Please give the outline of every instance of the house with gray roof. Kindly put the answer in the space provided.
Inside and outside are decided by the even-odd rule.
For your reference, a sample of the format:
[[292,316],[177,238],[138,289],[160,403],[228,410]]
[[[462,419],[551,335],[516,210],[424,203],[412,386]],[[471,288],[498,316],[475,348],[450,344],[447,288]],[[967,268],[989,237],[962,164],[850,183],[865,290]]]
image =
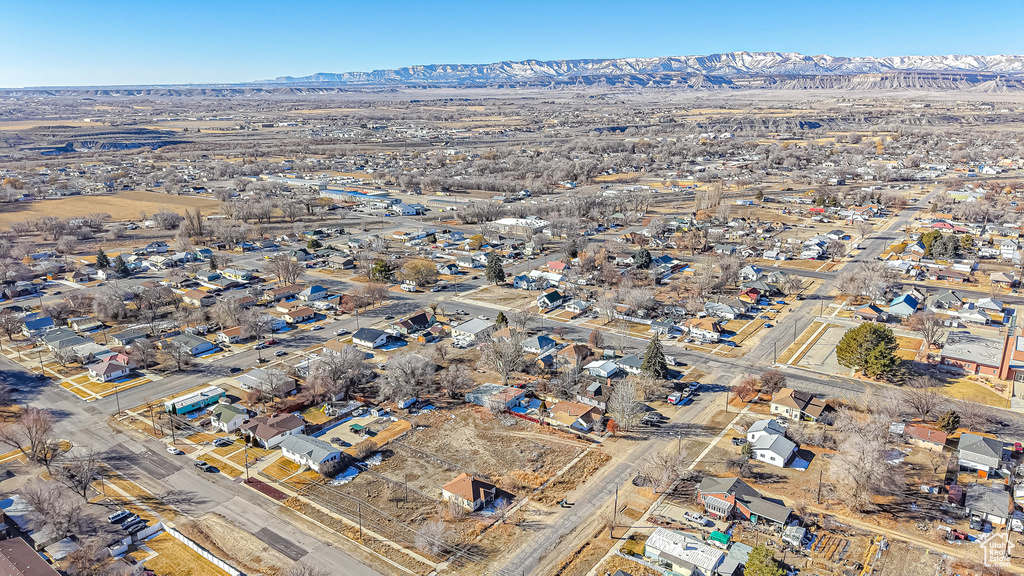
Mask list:
[[965,499],[965,506],[972,517],[996,525],[1005,525],[1013,513],[1013,502],[1010,494],[1002,484],[988,486],[980,484],[976,484],[968,487]]
[[524,340],[521,345],[524,352],[535,354],[540,354],[552,348],[556,345],[556,341],[550,337],[545,335],[538,335]]
[[753,458],[760,461],[783,468],[796,452],[797,445],[785,437],[785,429],[773,419],[765,419],[754,423],[747,431],[747,440],[751,445]]
[[635,354],[631,354],[616,360],[615,362],[617,366],[627,373],[632,374],[639,374],[641,371],[643,360]]
[[211,411],[211,425],[215,428],[227,433],[233,432],[242,426],[249,419],[249,414],[247,409],[239,405],[225,404],[218,403]]
[[758,519],[785,526],[792,514],[792,509],[774,501],[766,499],[756,490],[739,478],[731,477],[709,477],[704,477],[698,487],[697,500],[702,503],[709,514],[717,518],[727,519],[738,518],[749,520]]
[[341,451],[331,444],[323,440],[302,434],[296,434],[285,437],[280,444],[282,455],[301,466],[305,466],[317,472],[324,471],[330,463],[340,461]]
[[995,439],[970,433],[963,433],[960,439],[958,448],[959,454],[959,464],[962,469],[976,470],[987,473],[1000,469],[1008,459],[1008,449],[1004,443]]

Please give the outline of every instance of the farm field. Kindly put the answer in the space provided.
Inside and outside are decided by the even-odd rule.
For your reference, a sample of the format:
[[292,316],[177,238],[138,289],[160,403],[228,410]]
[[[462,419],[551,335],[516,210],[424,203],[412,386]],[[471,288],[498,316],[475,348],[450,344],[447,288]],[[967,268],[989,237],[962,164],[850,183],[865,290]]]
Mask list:
[[46,216],[54,216],[62,218],[73,218],[96,212],[108,212],[114,220],[133,220],[138,218],[141,212],[151,215],[163,211],[182,213],[187,209],[197,208],[210,212],[218,209],[220,202],[209,197],[180,196],[144,191],[130,191],[111,195],[99,195],[76,196],[51,200],[39,200],[31,202],[5,204],[4,210],[0,212],[0,227],[6,227],[16,222],[31,220]]

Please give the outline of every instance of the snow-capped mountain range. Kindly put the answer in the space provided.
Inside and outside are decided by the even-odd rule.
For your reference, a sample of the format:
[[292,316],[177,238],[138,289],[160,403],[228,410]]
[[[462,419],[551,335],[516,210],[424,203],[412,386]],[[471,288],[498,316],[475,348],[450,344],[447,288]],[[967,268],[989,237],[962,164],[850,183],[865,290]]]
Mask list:
[[611,79],[615,77],[714,76],[728,79],[769,76],[844,76],[866,74],[885,74],[905,72],[979,74],[990,80],[991,76],[1024,77],[1024,55],[973,56],[969,55],[868,57],[842,57],[776,52],[730,52],[700,56],[683,56],[644,58],[588,59],[542,61],[538,60],[506,61],[489,64],[442,64],[413,66],[368,72],[320,73],[302,77],[287,76],[260,82],[259,84],[380,85],[433,84],[507,84],[547,82],[562,83],[585,79],[590,83],[600,78]]

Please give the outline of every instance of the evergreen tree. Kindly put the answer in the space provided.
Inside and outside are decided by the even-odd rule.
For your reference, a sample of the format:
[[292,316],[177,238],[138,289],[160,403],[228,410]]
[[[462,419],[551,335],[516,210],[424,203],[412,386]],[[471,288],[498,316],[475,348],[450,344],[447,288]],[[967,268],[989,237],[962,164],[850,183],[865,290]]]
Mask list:
[[104,270],[110,267],[110,261],[109,259],[102,249],[100,249],[97,254],[96,259],[96,265],[97,269]]
[[956,431],[960,426],[960,417],[956,412],[949,410],[940,417],[937,422],[937,427],[945,433],[950,434]]
[[646,248],[642,247],[638,253],[634,257],[634,266],[638,269],[649,269],[652,263],[652,257],[650,252]]
[[495,321],[495,325],[500,328],[508,325],[508,321],[503,312],[504,311],[499,311],[496,317]]
[[743,572],[747,576],[785,576],[786,570],[774,557],[774,551],[766,546],[762,545],[758,545],[753,548],[749,554]]
[[130,270],[127,264],[121,255],[118,255],[113,262],[113,266],[115,273],[119,276],[123,278],[130,276]]
[[660,379],[664,379],[667,374],[667,363],[663,349],[657,333],[652,338],[644,354],[643,362],[641,368],[642,372],[652,377]]
[[857,370],[862,370],[868,377],[884,377],[893,375],[897,370],[900,360],[895,356],[895,352],[898,348],[898,344],[891,329],[879,323],[865,323],[853,329],[848,330],[836,347],[836,354],[838,362],[843,366]]
[[486,279],[496,285],[505,281],[505,272],[498,257],[492,253],[488,254],[488,259],[486,269]]
[[394,277],[394,269],[387,260],[377,259],[374,262],[370,271],[370,279],[383,282],[391,282]]
[[216,257],[214,254],[211,254],[209,262],[209,267],[210,271],[217,271],[218,269],[218,265]]
[[307,249],[312,250],[317,250],[323,247],[322,243],[316,238],[313,238],[308,241],[307,245]]

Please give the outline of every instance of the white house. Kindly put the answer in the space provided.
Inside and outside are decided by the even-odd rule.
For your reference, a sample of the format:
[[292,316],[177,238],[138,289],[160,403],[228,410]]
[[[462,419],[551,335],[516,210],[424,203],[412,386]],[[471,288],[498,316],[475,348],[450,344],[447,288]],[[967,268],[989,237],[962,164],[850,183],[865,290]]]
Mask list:
[[243,407],[230,404],[218,404],[212,409],[211,416],[211,425],[216,428],[226,433],[230,433],[239,428],[248,420],[249,415],[247,410]]
[[754,423],[747,431],[747,439],[752,449],[752,457],[756,460],[783,468],[795,453],[797,448],[796,444],[785,437],[785,429],[773,419],[764,419]]
[[608,378],[614,376],[619,370],[619,366],[614,362],[610,360],[594,360],[583,367],[593,376],[601,378]]
[[317,472],[324,470],[330,463],[339,461],[342,453],[331,444],[323,440],[301,434],[285,437],[280,443],[282,455],[301,466],[305,466]]
[[327,297],[328,293],[327,289],[319,285],[312,285],[302,291],[298,294],[299,299],[306,301],[312,301],[321,299]]
[[477,318],[475,318],[452,328],[452,337],[455,339],[476,339],[481,336],[485,336],[494,332],[495,326],[494,322]]
[[355,345],[373,349],[383,346],[387,341],[387,333],[373,328],[361,328],[353,334],[353,342]]
[[96,364],[90,365],[88,368],[90,375],[94,380],[101,382],[107,382],[127,375],[132,371],[130,367],[120,362],[111,359],[107,359]]

